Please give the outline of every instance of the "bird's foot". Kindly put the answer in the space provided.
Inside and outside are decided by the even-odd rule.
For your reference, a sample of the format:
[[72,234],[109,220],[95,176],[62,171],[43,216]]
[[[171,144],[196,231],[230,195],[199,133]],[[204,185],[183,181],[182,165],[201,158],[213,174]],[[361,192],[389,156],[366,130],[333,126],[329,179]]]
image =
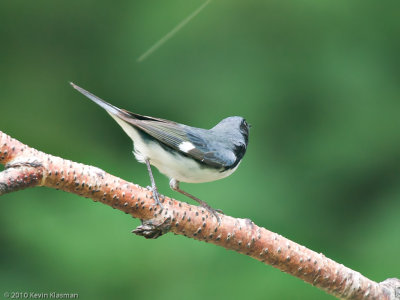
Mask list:
[[220,225],[221,221],[221,220],[219,216],[218,217],[218,213],[222,213],[223,212],[219,209],[214,209],[205,202],[203,201],[199,204],[203,207],[209,211],[217,220]]
[[224,214],[222,210],[220,209],[215,209],[215,211],[221,214]]
[[151,190],[153,195],[153,199],[155,200],[156,204],[160,206],[161,210],[162,211],[164,207],[163,206],[160,201],[160,195],[157,189],[154,179],[151,169],[150,163],[149,159],[147,159],[145,160],[149,175],[150,177],[152,187],[148,190]]
[[218,212],[222,213],[222,211],[218,209],[216,210],[214,209],[210,206],[204,201],[186,192],[179,188],[179,181],[176,181],[178,180],[172,178],[170,181],[170,185],[171,189],[172,189],[194,200],[199,203],[202,207],[206,209],[213,215],[214,215],[220,225],[220,217],[218,216]]
[[151,187],[148,189],[152,191],[153,199],[155,200],[155,204],[160,206],[161,210],[161,212],[164,208],[160,201],[161,196],[160,195],[156,187],[151,188]]

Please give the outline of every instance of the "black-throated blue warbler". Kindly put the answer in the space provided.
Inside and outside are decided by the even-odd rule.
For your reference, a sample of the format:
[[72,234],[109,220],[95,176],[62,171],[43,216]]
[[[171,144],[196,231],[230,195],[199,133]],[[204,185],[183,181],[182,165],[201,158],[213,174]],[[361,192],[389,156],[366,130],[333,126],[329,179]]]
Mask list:
[[114,106],[101,99],[71,82],[74,88],[107,111],[134,142],[134,156],[138,161],[147,165],[152,187],[153,197],[156,203],[162,207],[150,165],[154,166],[162,173],[170,178],[170,188],[191,198],[210,211],[218,218],[215,211],[204,201],[180,189],[179,182],[195,183],[208,182],[224,178],[232,174],[238,167],[247,149],[249,133],[249,125],[244,118],[236,116],[225,118],[212,128],[208,130],[189,126],[171,121],[137,114]]

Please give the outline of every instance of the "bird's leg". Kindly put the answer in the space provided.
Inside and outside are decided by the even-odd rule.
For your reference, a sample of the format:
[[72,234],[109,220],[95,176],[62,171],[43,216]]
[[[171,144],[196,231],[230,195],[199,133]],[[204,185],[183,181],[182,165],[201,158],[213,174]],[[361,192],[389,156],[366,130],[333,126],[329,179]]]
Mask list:
[[159,200],[160,196],[156,186],[153,174],[151,168],[150,163],[148,159],[145,159],[146,164],[148,171],[151,182],[152,187],[153,197],[157,205],[159,205],[163,210],[163,206]]
[[179,188],[179,181],[178,181],[175,179],[171,179],[170,182],[170,188],[194,200],[200,204],[201,206],[205,208],[214,215],[219,223],[220,223],[220,219],[217,213],[217,210],[214,209],[210,206],[204,201],[186,192]]

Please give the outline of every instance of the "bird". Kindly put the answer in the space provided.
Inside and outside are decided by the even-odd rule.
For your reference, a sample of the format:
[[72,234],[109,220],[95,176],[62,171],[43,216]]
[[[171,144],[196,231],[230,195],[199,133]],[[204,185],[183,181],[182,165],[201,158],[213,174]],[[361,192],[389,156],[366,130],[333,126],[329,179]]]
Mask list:
[[217,213],[208,203],[188,193],[180,188],[180,182],[191,183],[199,183],[215,181],[227,177],[236,171],[244,156],[248,146],[250,126],[243,117],[235,116],[227,117],[210,129],[197,128],[164,119],[137,114],[115,106],[71,82],[71,86],[105,110],[121,127],[128,136],[132,139],[134,148],[133,153],[138,162],[146,164],[151,183],[151,189],[155,203],[162,211],[163,207],[160,201],[160,196],[154,178],[151,166],[155,167],[170,179],[170,188],[194,200],[214,215],[219,220]]

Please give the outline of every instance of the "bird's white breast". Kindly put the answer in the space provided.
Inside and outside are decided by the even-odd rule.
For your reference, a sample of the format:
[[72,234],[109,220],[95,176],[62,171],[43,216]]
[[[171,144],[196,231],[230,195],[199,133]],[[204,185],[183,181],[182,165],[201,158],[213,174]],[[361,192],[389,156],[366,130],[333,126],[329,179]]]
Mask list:
[[150,160],[150,163],[156,167],[162,173],[170,178],[173,178],[181,182],[196,183],[214,181],[228,176],[234,172],[236,168],[222,172],[220,170],[213,168],[207,168],[202,165],[193,159],[180,154],[179,152],[173,153],[167,151],[157,143],[149,143],[147,154]]

